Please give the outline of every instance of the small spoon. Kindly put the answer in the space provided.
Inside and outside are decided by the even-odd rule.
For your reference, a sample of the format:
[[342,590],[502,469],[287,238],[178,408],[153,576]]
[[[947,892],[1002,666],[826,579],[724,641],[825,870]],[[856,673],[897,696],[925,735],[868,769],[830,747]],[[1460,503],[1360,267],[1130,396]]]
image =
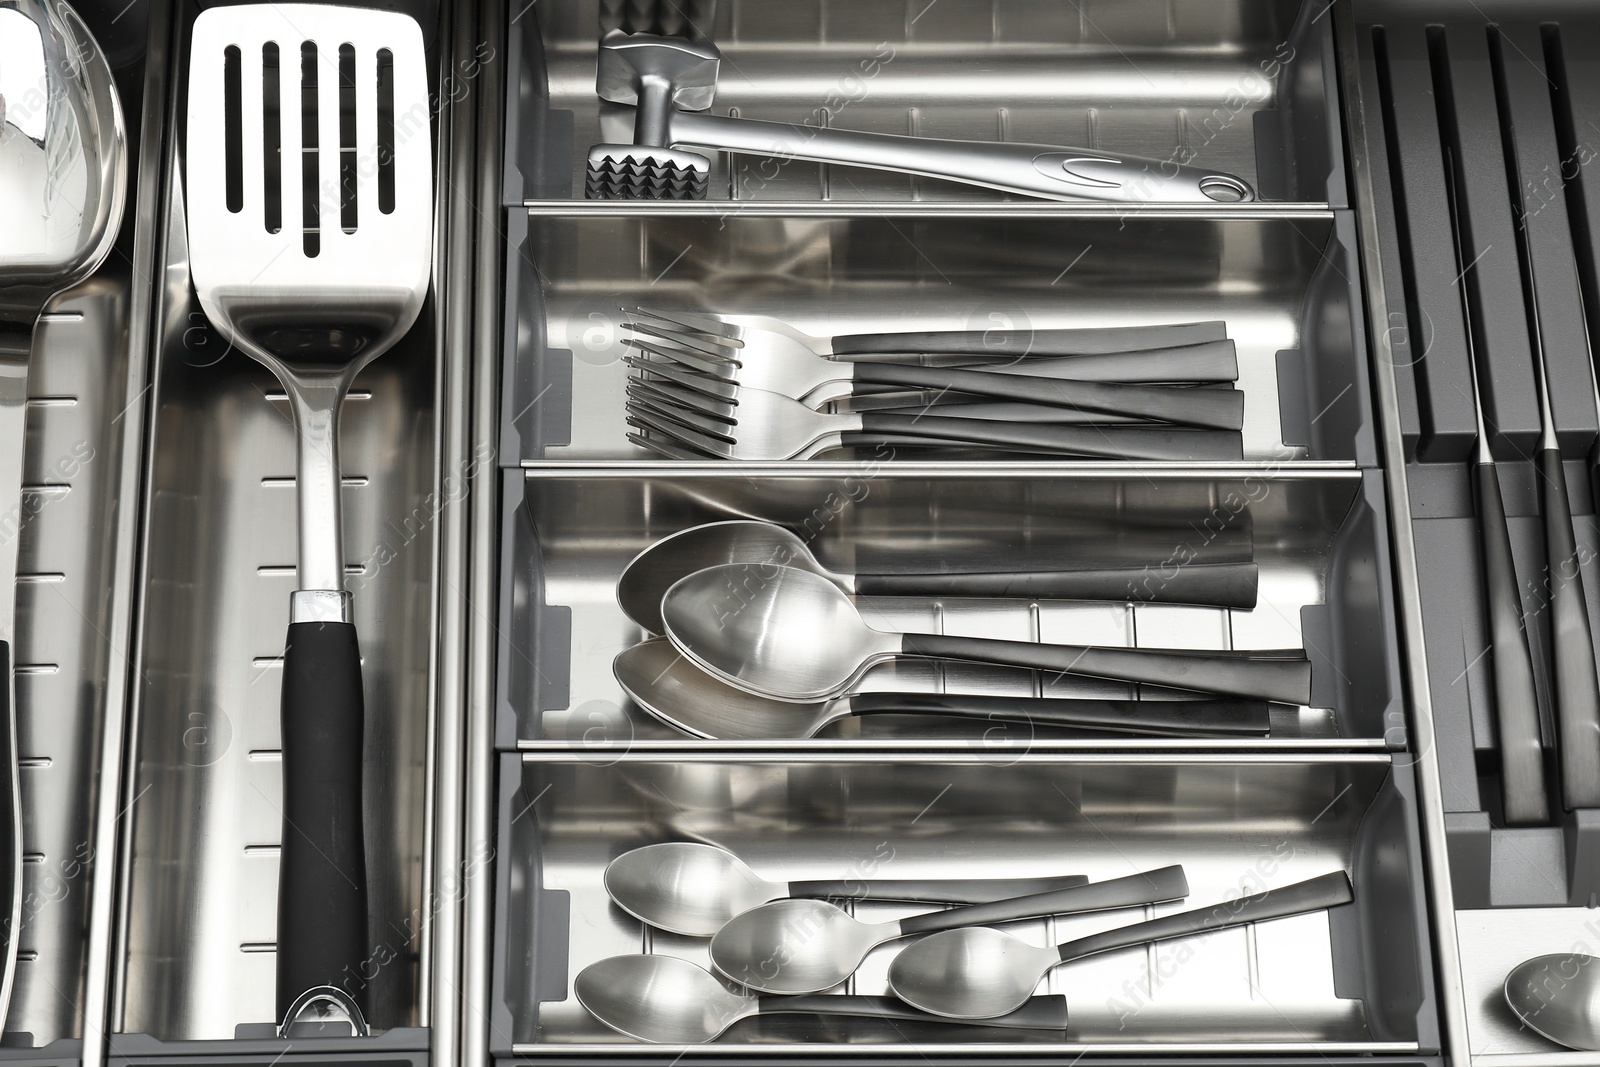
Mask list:
[[857,715],[920,714],[1129,734],[1173,736],[1266,736],[1270,730],[1269,707],[1265,701],[1229,700],[1146,701],[1136,700],[1043,698],[921,693],[858,693],[816,703],[796,703],[759,696],[732,687],[691,664],[666,638],[652,638],[624,650],[613,661],[617,681],[639,707],[657,719],[692,736],[723,740],[781,740],[813,737],[830,724]]
[[832,988],[848,978],[872,949],[898,938],[964,927],[1056,915],[1068,915],[1180,900],[1188,894],[1188,886],[1180,865],[1052,892],[920,914],[889,923],[863,923],[830,902],[811,900],[779,900],[736,916],[711,940],[710,955],[717,972],[742,985],[765,993],[794,994],[815,993]]
[[675,582],[663,599],[663,620],[672,643],[698,666],[741,689],[781,700],[811,702],[842,696],[874,664],[902,656],[963,659],[1303,705],[1311,701],[1311,669],[1302,652],[1278,650],[1238,653],[1063,645],[943,635],[881,631],[867,626],[848,597],[822,576],[790,567],[739,564],[710,567]]
[[692,527],[662,538],[632,559],[616,583],[619,604],[627,615],[652,634],[664,633],[660,602],[668,589],[681,578],[707,567],[722,564],[783,565],[811,571],[849,594],[895,596],[1012,597],[1195,605],[1251,609],[1257,602],[1258,570],[1254,562],[1191,563],[1157,575],[1158,566],[1101,566],[1052,570],[922,574],[852,575],[831,571],[822,565],[805,541],[788,529],[772,523],[750,520],[729,520]]
[[1057,966],[1103,952],[1321,910],[1349,902],[1353,896],[1347,874],[1340,871],[1258,894],[1105,931],[1049,948],[1035,947],[1005,932],[989,929],[955,929],[920,940],[902,951],[889,966],[889,986],[897,997],[928,1012],[952,1018],[979,1019],[1004,1015],[1027,1001],[1045,975]]
[[[791,1013],[837,1015],[914,1022],[952,1022],[910,1008],[891,997],[832,995],[801,997],[756,996],[732,991],[708,971],[686,960],[662,955],[623,955],[601,960],[583,969],[574,980],[574,992],[580,1004],[601,1023],[631,1038],[662,1044],[698,1044],[714,1040],[735,1023],[751,1016]],[[987,1021],[985,1025],[1015,1029],[1064,1030],[1068,1016],[1064,996],[1035,996],[1014,1013]]]
[[1586,954],[1564,953],[1540,956],[1521,963],[1508,974],[1503,989],[1507,1004],[1525,1026],[1553,1042],[1579,1051],[1600,1051],[1600,958]]
[[850,900],[862,899],[935,903],[982,903],[1084,885],[1089,879],[1080,875],[1037,878],[926,880],[871,879],[864,874],[837,880],[774,882],[764,880],[735,854],[716,846],[691,842],[666,842],[636,848],[614,858],[602,876],[608,894],[623,910],[654,927],[690,936],[711,937],[736,916],[768,902],[793,897]]

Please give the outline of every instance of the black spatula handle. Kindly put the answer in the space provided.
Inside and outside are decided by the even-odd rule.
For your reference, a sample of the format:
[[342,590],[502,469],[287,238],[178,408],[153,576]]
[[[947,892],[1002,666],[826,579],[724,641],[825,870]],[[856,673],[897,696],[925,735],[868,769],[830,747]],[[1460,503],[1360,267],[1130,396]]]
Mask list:
[[366,1012],[367,888],[363,835],[362,780],[364,705],[359,646],[354,624],[335,622],[291,623],[283,664],[282,703],[283,832],[281,849],[277,945],[277,1003],[280,1021],[296,999],[313,987],[330,986],[343,990]]

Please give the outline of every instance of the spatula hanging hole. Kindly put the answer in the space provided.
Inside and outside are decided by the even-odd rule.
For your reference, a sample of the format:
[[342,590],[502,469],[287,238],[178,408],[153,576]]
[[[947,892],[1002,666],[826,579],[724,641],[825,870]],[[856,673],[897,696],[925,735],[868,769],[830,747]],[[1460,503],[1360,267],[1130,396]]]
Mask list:
[[243,207],[242,65],[240,48],[228,45],[224,52],[224,137],[225,201],[227,210],[232,213],[240,213]]
[[385,48],[377,52],[377,108],[376,125],[378,164],[378,210],[384,214],[392,214],[395,209],[395,89],[393,53]]
[[282,231],[282,109],[279,51],[277,43],[268,42],[262,48],[263,92],[263,193],[264,225],[267,231],[276,234]]
[[355,51],[353,45],[346,43],[340,46],[338,56],[339,85],[340,173],[340,222],[343,233],[355,233],[357,226],[357,143],[356,118]]
[[313,258],[320,253],[320,208],[318,183],[319,171],[319,136],[320,128],[317,85],[317,49],[315,43],[308,41],[303,43],[301,48],[302,70],[301,75],[303,247],[305,256]]

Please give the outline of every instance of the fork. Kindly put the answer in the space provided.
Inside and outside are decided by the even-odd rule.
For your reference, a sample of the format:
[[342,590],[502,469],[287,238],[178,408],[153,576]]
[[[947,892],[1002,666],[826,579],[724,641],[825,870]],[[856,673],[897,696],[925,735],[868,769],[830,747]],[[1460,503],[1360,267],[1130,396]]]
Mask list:
[[802,455],[822,441],[837,437],[842,444],[854,444],[853,435],[937,444],[1098,458],[1168,461],[1222,461],[1242,459],[1242,439],[1237,432],[1164,427],[1047,425],[877,412],[824,413],[815,411],[792,398],[757,389],[742,389],[736,409],[710,412],[686,401],[684,389],[634,378],[628,382],[626,406],[630,422],[673,438],[678,443],[715,458],[760,461],[792,459]]
[[719,342],[725,347],[761,351],[799,347],[818,357],[909,354],[958,355],[1026,354],[1044,356],[1111,354],[1191,345],[1227,340],[1226,324],[1220,320],[1164,325],[1062,329],[1001,329],[978,331],[929,331],[843,335],[824,337],[809,336],[779,319],[755,315],[726,316],[690,311],[637,307],[623,312],[631,327],[674,340],[690,336]]
[[853,396],[856,383],[965,393],[1213,429],[1237,430],[1243,427],[1244,395],[1237,389],[1187,388],[1038,378],[965,369],[835,361],[799,350],[777,351],[722,364],[696,357],[687,358],[640,346],[644,354],[624,357],[635,372],[654,374],[721,401],[735,400],[745,387],[769,391],[815,406]]

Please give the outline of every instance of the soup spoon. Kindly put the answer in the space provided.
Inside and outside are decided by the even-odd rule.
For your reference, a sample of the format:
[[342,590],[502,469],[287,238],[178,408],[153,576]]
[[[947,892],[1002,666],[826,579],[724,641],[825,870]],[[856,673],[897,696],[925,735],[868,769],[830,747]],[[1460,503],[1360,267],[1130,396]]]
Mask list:
[[961,659],[1303,705],[1311,701],[1311,667],[1301,651],[1218,652],[1067,645],[931,634],[881,631],[866,625],[852,601],[824,577],[790,567],[733,564],[707,568],[675,582],[663,599],[663,620],[671,642],[701,668],[739,688],[781,700],[812,702],[844,695],[873,664],[905,656]]
[[1521,963],[1508,974],[1502,989],[1506,1002],[1522,1023],[1545,1038],[1572,1049],[1583,1051],[1600,1051],[1600,957],[1579,953],[1564,953],[1540,956]]

